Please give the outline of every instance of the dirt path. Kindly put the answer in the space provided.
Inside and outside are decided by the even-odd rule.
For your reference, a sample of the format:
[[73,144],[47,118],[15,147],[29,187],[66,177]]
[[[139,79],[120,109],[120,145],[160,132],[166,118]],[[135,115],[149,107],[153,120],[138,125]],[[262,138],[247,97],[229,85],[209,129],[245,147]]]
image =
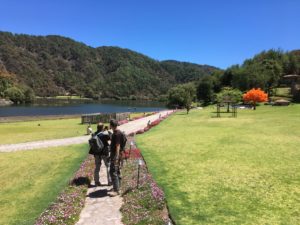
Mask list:
[[[11,152],[23,150],[28,150],[44,148],[62,146],[64,146],[76,144],[87,143],[88,140],[90,136],[85,136],[73,137],[69,138],[59,139],[50,140],[46,140],[30,142],[23,143],[13,144],[0,145],[0,152]],[[173,111],[170,111],[166,110],[150,116],[133,121],[130,122],[120,126],[119,129],[123,131],[127,134],[132,133],[130,132],[135,132],[147,126],[148,120],[153,121],[159,118],[159,115],[163,116],[172,112]]]

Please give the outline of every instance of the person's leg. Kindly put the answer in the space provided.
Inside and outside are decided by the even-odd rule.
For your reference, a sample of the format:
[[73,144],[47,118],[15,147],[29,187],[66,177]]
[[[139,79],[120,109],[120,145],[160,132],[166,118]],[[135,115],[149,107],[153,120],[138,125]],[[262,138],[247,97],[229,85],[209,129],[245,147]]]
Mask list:
[[113,189],[116,192],[118,192],[120,187],[119,182],[118,166],[115,166],[112,162],[110,165],[110,174],[112,179]]
[[112,182],[109,170],[110,170],[110,161],[108,157],[107,156],[103,156],[103,160],[105,164],[107,173],[107,177],[108,185],[111,185],[112,183]]
[[121,170],[119,166],[118,169],[118,177],[119,185],[119,189],[121,186],[122,177],[121,174]]
[[94,177],[95,185],[100,185],[100,179],[99,175],[101,164],[101,157],[98,155],[94,155],[95,160],[95,164]]

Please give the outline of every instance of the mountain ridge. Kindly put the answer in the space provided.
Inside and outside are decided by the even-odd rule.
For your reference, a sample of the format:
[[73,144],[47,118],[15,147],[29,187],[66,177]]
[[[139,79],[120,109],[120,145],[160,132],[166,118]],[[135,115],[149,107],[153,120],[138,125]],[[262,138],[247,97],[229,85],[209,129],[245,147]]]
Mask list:
[[113,46],[100,46],[95,48],[69,38],[58,35],[37,36],[22,34],[15,34],[7,32],[0,32],[0,71],[6,71],[11,74],[14,74],[17,80],[15,85],[32,89],[36,95],[45,96],[68,95],[68,94],[77,95],[94,98],[139,99],[156,99],[166,94],[168,90],[176,84],[196,81],[207,75],[211,75],[215,71],[220,69],[210,66],[172,60],[167,60],[161,61],[155,60],[143,54],[124,48]]

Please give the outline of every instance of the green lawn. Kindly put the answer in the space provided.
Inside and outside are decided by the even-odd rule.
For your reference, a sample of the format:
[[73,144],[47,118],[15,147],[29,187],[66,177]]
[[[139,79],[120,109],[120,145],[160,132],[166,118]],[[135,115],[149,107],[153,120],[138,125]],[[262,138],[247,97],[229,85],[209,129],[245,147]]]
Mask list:
[[65,147],[60,147],[49,149],[25,151],[21,151],[12,153],[0,153],[0,175],[1,179],[0,200],[0,224],[7,225],[14,224],[18,225],[33,224],[35,219],[51,202],[55,200],[58,194],[67,184],[69,180],[87,155],[87,146],[84,144]]
[[[87,126],[86,124],[82,125],[80,117],[73,119],[63,119],[43,120],[22,122],[18,122],[0,123],[0,130],[1,144],[8,144],[26,142],[40,140],[52,139],[79,136],[86,134],[86,130]],[[96,125],[93,123],[92,127],[95,132],[96,129]]]
[[171,213],[178,225],[201,224],[299,224],[300,216],[300,104],[286,107],[259,106],[256,111],[250,110],[238,110],[238,118],[211,118],[211,112],[216,110],[210,107],[203,110],[194,110],[188,115],[182,112],[178,113],[143,135],[137,135],[137,142],[142,151],[150,170],[165,192]]

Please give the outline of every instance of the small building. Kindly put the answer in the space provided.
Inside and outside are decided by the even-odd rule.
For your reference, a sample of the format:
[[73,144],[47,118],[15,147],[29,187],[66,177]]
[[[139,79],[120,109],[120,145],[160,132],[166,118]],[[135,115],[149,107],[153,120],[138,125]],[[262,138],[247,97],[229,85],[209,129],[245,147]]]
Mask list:
[[288,106],[290,103],[290,101],[283,99],[278,99],[280,100],[276,100],[273,104],[275,106]]
[[123,113],[109,113],[111,114],[105,113],[99,113],[89,114],[85,114],[81,116],[81,123],[84,124],[95,124],[100,122],[105,123],[110,123],[108,122],[112,119],[118,120],[116,121],[127,120],[125,119],[129,118],[130,114],[129,112],[125,112]]

